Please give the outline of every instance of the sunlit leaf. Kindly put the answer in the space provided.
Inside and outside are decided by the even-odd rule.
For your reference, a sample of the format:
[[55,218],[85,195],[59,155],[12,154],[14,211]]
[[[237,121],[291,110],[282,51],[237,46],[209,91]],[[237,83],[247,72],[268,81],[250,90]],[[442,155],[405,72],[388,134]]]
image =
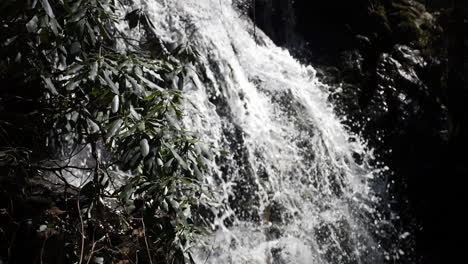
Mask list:
[[50,78],[42,76],[42,78],[44,81],[46,85],[46,86],[51,93],[55,95],[59,94],[58,93],[55,87]]
[[117,95],[115,95],[112,101],[111,108],[112,113],[117,113],[119,109],[119,96]]
[[107,70],[103,71],[105,81],[116,95],[119,95],[119,91],[117,87],[113,81],[112,81],[110,76],[111,72]]
[[149,153],[149,144],[147,139],[142,139],[140,142],[140,149],[142,157],[146,157]]
[[121,127],[123,123],[124,122],[120,119],[118,119],[114,121],[109,128],[107,133],[106,134],[106,138],[110,138],[114,136],[116,133]]
[[98,62],[96,61],[94,61],[91,66],[91,68],[89,74],[89,79],[93,80],[93,82],[96,78],[98,73]]
[[34,16],[26,25],[27,30],[31,33],[36,32],[38,28],[38,24],[39,20],[37,16]]
[[41,0],[42,5],[47,14],[50,18],[55,18],[55,16],[51,7],[48,1],[49,0]]

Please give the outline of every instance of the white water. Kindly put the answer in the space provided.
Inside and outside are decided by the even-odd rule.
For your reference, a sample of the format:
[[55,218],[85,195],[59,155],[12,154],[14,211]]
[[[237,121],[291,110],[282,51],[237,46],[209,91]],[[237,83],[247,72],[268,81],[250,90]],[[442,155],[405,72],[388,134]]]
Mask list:
[[[205,180],[216,192],[213,216],[206,219],[214,233],[203,238],[196,250],[197,259],[201,263],[334,263],[383,263],[385,252],[373,238],[381,222],[374,211],[378,201],[372,191],[372,180],[377,172],[366,165],[370,155],[359,138],[348,133],[327,101],[327,89],[315,76],[315,70],[296,61],[287,51],[277,47],[260,30],[256,30],[256,43],[252,22],[233,9],[231,0],[142,0],[140,4],[154,22],[158,35],[167,42],[189,41],[201,54],[201,60],[190,80],[186,80],[186,95],[196,108],[187,103],[185,123],[189,130],[197,132],[204,141],[230,153],[216,157],[211,174]],[[359,156],[365,161],[358,165],[352,155]]]

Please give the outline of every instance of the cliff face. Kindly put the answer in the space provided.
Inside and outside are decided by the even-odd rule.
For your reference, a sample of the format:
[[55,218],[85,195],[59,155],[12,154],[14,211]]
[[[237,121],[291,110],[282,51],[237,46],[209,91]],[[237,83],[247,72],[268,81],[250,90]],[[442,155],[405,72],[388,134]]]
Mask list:
[[363,133],[380,157],[393,171],[389,181],[394,182],[391,188],[392,196],[389,202],[402,217],[398,222],[402,229],[409,229],[413,234],[415,257],[423,263],[450,263],[449,259],[456,259],[465,244],[461,240],[467,233],[462,211],[467,200],[464,190],[464,179],[468,174],[467,154],[463,154],[468,148],[468,94],[466,66],[468,62],[465,53],[467,46],[467,1],[360,0],[354,1],[330,0],[326,1],[286,0],[257,0],[250,14],[257,24],[278,44],[289,49],[298,59],[317,66],[323,79],[337,87],[332,99],[341,115],[347,116],[348,124],[352,130]]

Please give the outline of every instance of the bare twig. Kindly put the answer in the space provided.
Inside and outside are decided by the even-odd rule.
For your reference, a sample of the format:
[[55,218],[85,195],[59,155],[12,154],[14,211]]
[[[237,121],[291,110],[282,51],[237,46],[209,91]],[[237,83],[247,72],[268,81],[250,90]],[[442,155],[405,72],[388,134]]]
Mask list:
[[86,171],[92,170],[95,168],[82,167],[67,165],[63,165],[65,166],[49,167],[44,167],[36,166],[35,169],[41,170],[52,171],[56,171],[69,169],[84,170],[88,170]]
[[90,254],[87,261],[87,264],[89,264],[95,251],[94,250],[94,249],[96,245],[97,241],[95,241],[94,237],[94,233],[95,229],[93,232],[93,234],[92,245]]
[[77,207],[80,221],[81,233],[81,246],[80,259],[79,264],[81,264],[83,263],[84,249],[85,240],[84,229],[84,225],[83,218],[81,213],[80,200],[80,192],[78,195],[77,203]]
[[142,222],[143,232],[144,239],[148,256],[150,263],[151,264],[153,264],[151,255],[149,247],[149,244],[147,238],[146,229],[143,217],[139,218],[136,218],[132,217],[132,219],[136,220],[140,220]]
[[146,233],[146,229],[145,225],[144,220],[145,219],[141,218],[143,229],[143,233],[145,242],[148,255],[150,262],[150,264],[153,264],[152,259],[149,248],[149,246]]
[[43,262],[43,255],[46,242],[48,238],[48,236],[46,236],[42,244],[40,254],[40,263],[42,264]]

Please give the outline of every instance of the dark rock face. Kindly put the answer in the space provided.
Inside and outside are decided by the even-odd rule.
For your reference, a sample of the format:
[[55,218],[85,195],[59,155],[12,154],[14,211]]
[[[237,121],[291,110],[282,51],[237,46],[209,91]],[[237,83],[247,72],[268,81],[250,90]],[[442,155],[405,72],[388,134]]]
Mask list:
[[268,0],[256,0],[255,4],[255,8],[252,13],[253,18],[258,26],[267,34],[280,43],[287,45],[292,48],[299,42],[298,36],[295,31],[296,23],[294,6],[293,1],[285,0],[272,1]]
[[[404,45],[395,45],[391,51],[382,53],[376,61],[374,72],[361,72],[358,62],[341,72],[348,83],[343,84],[341,90],[336,92],[333,98],[341,114],[349,117],[349,126],[356,132],[361,131],[372,147],[376,149],[379,156],[391,169],[394,174],[388,175],[391,186],[391,196],[388,201],[401,218],[394,223],[403,231],[408,231],[414,235],[416,246],[416,256],[424,256],[433,259],[428,248],[436,244],[432,238],[421,238],[428,234],[434,235],[435,230],[430,230],[429,227],[435,219],[431,211],[436,210],[441,197],[432,194],[439,192],[438,185],[442,180],[440,176],[445,166],[444,156],[448,151],[448,112],[441,100],[440,90],[428,81],[428,76],[442,74],[422,56],[419,51]],[[413,263],[413,259],[409,258],[406,263]],[[423,259],[423,263],[440,263],[438,262],[427,262]],[[422,232],[419,227],[425,228]]]
[[337,107],[338,113],[347,117],[347,124],[353,131],[361,133],[376,150],[380,160],[390,167],[393,172],[388,177],[391,184],[390,196],[388,202],[401,217],[394,223],[402,232],[410,231],[415,252],[400,263],[454,263],[457,258],[463,255],[468,230],[463,212],[468,200],[464,185],[468,172],[468,156],[465,152],[468,148],[468,91],[467,78],[468,58],[463,56],[468,47],[468,26],[464,19],[468,18],[468,1],[410,0],[359,0],[353,1],[257,0],[254,12],[256,22],[277,44],[287,48],[300,60],[317,66],[319,78],[336,87],[331,99]]

